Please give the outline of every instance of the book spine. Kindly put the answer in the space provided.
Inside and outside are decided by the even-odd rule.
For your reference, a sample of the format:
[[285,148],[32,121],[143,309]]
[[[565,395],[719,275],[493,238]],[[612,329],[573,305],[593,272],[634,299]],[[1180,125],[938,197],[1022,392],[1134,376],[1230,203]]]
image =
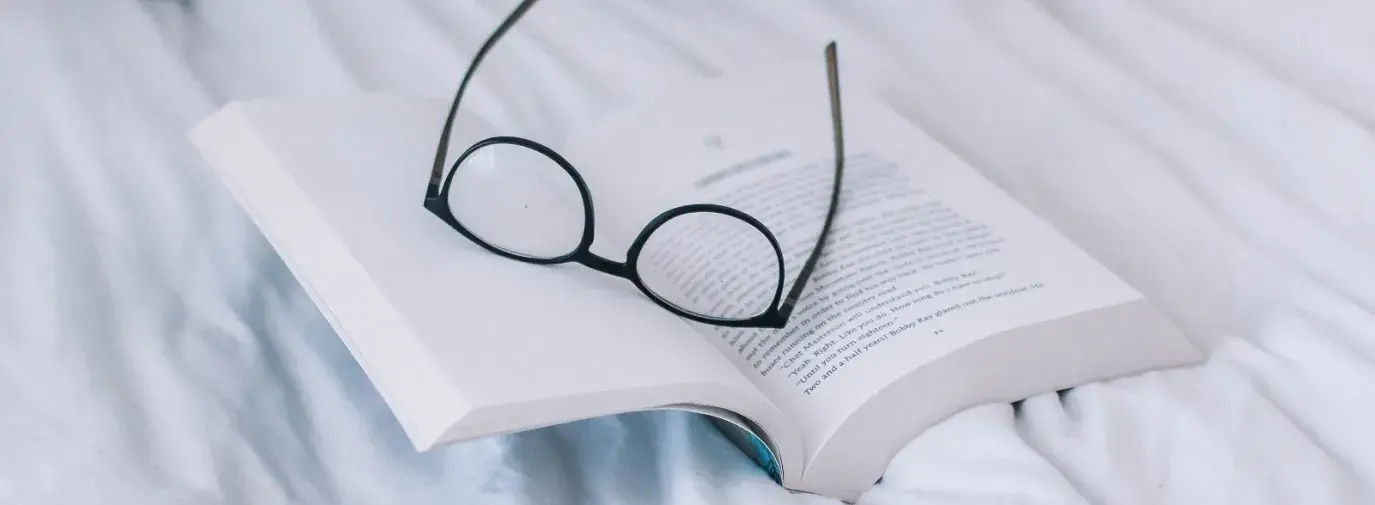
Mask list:
[[782,481],[781,469],[772,449],[754,432],[717,417],[707,415],[707,419],[730,441],[749,457],[753,462],[768,474],[770,478],[781,485]]

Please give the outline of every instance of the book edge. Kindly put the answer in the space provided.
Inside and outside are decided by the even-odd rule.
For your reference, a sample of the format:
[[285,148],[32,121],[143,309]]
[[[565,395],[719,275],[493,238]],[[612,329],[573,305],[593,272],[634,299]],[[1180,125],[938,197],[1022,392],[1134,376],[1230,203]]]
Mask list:
[[[446,375],[430,360],[402,316],[388,302],[333,229],[304,194],[279,159],[253,128],[250,107],[259,101],[230,103],[197,124],[186,134],[281,259],[348,350],[393,413],[415,450],[431,450],[445,433],[472,410]],[[281,234],[263,215],[262,193],[277,193],[273,201],[293,207],[291,234]],[[232,174],[255,162],[241,163],[239,168],[226,168],[228,158],[256,159],[264,166],[253,175],[275,179],[270,183],[258,183],[250,190],[244,177]],[[363,344],[356,334],[406,335],[383,345]],[[290,252],[301,248],[329,251],[310,256],[329,262],[304,262]],[[226,152],[225,137],[239,137],[238,154]],[[328,283],[365,289],[322,288],[315,280],[326,279]],[[414,392],[415,384],[427,384],[423,392]],[[394,376],[399,370],[411,379]],[[430,414],[442,408],[442,415]]]
[[[978,405],[1011,402],[1059,390],[1195,365],[1206,359],[1206,353],[1151,303],[1143,297],[1005,331],[973,342],[903,376],[870,398],[835,430],[809,459],[798,490],[833,496],[852,501],[879,479],[894,455],[927,429],[960,412]],[[1044,338],[1032,339],[1036,334],[1077,342],[1095,338],[1096,345],[1112,347],[1116,352],[1098,354],[1104,357],[1059,373],[1039,374],[1049,378],[1026,381],[992,381],[1004,386],[980,387],[991,376],[1015,376],[1020,374],[992,370],[983,377],[969,377],[954,389],[975,388],[985,391],[981,394],[953,393],[936,408],[922,409],[919,403],[902,399],[929,393],[931,383],[950,376],[941,369],[980,370],[977,366],[968,366],[968,360],[1002,354],[1014,355],[1022,359],[1037,354],[1027,346],[1050,347]],[[864,417],[881,418],[895,409],[902,409],[908,429],[876,434],[862,426]],[[834,474],[839,467],[861,470],[846,474],[862,474],[859,482],[839,482],[835,477],[819,478],[819,474]],[[888,440],[873,439],[867,444],[850,439],[862,432]],[[879,459],[857,457],[856,449],[868,455],[881,454]],[[1095,330],[1107,329],[1113,337],[1103,339]],[[1168,342],[1151,343],[1147,340],[1167,338]],[[1023,374],[1038,374],[1033,370],[1022,370]],[[1106,363],[1124,357],[1125,361]]]

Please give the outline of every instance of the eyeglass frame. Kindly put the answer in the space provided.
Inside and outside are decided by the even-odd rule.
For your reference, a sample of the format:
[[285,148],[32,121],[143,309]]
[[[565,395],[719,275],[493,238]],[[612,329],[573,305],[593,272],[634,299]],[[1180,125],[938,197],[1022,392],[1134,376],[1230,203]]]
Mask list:
[[[838,207],[844,168],[843,129],[836,45],[832,40],[825,49],[835,160],[835,175],[828,210],[816,243],[785,300],[783,294],[786,271],[782,249],[775,235],[759,220],[740,210],[719,204],[699,203],[680,206],[660,213],[645,226],[627,250],[625,262],[617,262],[592,253],[590,248],[594,239],[595,217],[589,188],[574,166],[554,150],[536,141],[517,136],[494,136],[475,142],[456,159],[445,177],[445,164],[449,141],[461,99],[478,66],[499,39],[532,7],[536,0],[523,0],[479,48],[461,81],[444,123],[424,201],[424,207],[466,238],[491,252],[503,257],[531,264],[548,265],[574,262],[603,273],[627,279],[655,303],[678,316],[698,322],[724,327],[782,328],[786,326],[820,258]],[[741,319],[718,318],[688,311],[663,298],[645,285],[639,274],[637,265],[641,251],[652,234],[672,219],[692,213],[715,213],[739,219],[762,233],[774,249],[778,265],[778,283],[772,300],[765,311],[752,317]],[[453,214],[448,197],[454,176],[468,157],[486,147],[499,144],[512,145],[532,150],[548,158],[566,172],[574,182],[583,202],[584,223],[582,236],[577,246],[564,255],[550,258],[532,257],[497,247],[468,230]]]

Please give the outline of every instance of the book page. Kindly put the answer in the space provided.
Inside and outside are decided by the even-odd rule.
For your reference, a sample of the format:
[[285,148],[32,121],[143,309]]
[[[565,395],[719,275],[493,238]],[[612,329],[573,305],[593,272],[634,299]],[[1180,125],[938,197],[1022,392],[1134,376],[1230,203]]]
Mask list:
[[[533,265],[504,258],[478,247],[421,207],[429,165],[447,102],[365,94],[357,97],[279,98],[231,106],[198,128],[193,137],[309,293],[402,422],[415,445],[423,449],[446,442],[522,430],[596,416],[687,403],[730,409],[750,417],[774,432],[786,432],[786,424],[747,377],[689,329],[641,296],[630,282],[575,265]],[[477,118],[462,116],[459,121],[456,151],[489,134]]]
[[[785,329],[730,328],[692,323],[780,406],[803,421],[806,443],[813,450],[859,404],[901,376],[976,340],[1010,329],[1140,298],[1135,292],[926,135],[865,93],[862,83],[848,83],[841,64],[846,160],[839,211],[818,267]],[[742,210],[763,222],[783,247],[787,283],[791,284],[817,239],[832,188],[834,159],[824,68],[819,52],[817,62],[694,86],[648,106],[625,111],[574,143],[568,152],[590,165],[588,183],[602,187],[619,227],[610,236],[627,244],[653,216],[676,205],[709,201]],[[726,304],[757,304],[760,293],[769,293],[771,261],[765,256],[741,253],[741,245],[701,239],[709,235],[684,231],[663,254],[641,263],[644,274],[675,280],[677,289]],[[745,280],[756,285],[720,289]]]

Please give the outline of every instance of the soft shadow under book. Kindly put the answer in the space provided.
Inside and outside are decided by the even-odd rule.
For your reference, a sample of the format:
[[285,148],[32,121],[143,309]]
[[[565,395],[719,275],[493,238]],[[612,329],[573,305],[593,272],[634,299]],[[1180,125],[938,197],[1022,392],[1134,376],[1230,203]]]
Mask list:
[[[840,203],[823,254],[790,322],[782,329],[721,327],[685,320],[661,308],[629,283],[578,265],[532,265],[497,256],[463,237],[421,206],[448,101],[382,94],[265,99],[229,104],[196,127],[189,136],[352,352],[417,450],[443,450],[443,444],[632,411],[678,409],[701,413],[786,488],[852,500],[879,480],[892,456],[922,431],[969,406],[1017,400],[1082,384],[1198,362],[1204,351],[1142,295],[865,88],[849,79],[842,88],[846,156]],[[817,65],[695,82],[608,112],[593,124],[545,142],[579,169],[595,201],[595,254],[619,260],[644,224],[662,211],[688,203],[721,203],[754,215],[778,237],[790,281],[814,245],[830,198],[834,156],[825,72]],[[719,281],[729,256],[700,261],[705,244],[684,241],[661,267],[691,290]],[[483,138],[505,133],[460,110],[451,144],[459,150]]]

